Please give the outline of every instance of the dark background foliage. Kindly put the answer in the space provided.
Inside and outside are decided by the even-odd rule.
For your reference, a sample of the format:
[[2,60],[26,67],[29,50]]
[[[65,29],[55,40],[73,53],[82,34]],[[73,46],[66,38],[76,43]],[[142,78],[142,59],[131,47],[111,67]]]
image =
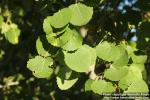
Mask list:
[[[15,45],[10,44],[6,39],[0,40],[0,47],[5,53],[0,60],[0,84],[5,87],[0,88],[0,99],[18,100],[21,99],[29,100],[33,99],[37,100],[41,99],[46,100],[46,99],[67,100],[71,99],[72,100],[88,100],[101,98],[99,96],[93,93],[88,93],[83,91],[84,83],[87,78],[84,74],[80,76],[80,80],[70,90],[64,91],[59,90],[55,81],[55,75],[50,79],[38,79],[33,76],[31,72],[27,69],[26,65],[28,60],[30,56],[33,56],[37,54],[35,43],[38,36],[44,34],[42,24],[45,17],[51,15],[61,9],[79,1],[89,6],[94,6],[94,14],[92,19],[86,27],[89,29],[89,34],[85,42],[91,45],[96,44],[104,36],[106,31],[113,33],[111,37],[107,36],[111,41],[115,41],[117,43],[122,40],[131,41],[136,41],[137,45],[141,50],[146,51],[149,56],[146,65],[145,63],[148,74],[148,78],[150,78],[150,71],[149,73],[150,67],[150,42],[145,40],[145,37],[150,38],[150,20],[150,4],[150,0],[0,0],[0,7],[3,11],[8,9],[12,14],[11,20],[17,24],[21,30],[21,35],[19,38],[19,44]],[[19,82],[18,84],[11,86],[7,86],[5,85],[10,82]],[[139,27],[139,23],[144,20],[148,20],[143,23]],[[131,28],[128,27],[129,23],[135,26]],[[148,79],[148,83],[150,84],[150,79]]]

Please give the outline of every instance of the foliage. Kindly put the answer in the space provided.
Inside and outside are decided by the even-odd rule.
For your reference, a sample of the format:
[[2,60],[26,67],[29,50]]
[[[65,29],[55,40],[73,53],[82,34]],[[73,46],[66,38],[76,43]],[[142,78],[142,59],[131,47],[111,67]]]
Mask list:
[[82,99],[96,99],[94,100],[105,98],[102,94],[107,93],[113,94],[114,93],[149,93],[149,88],[150,74],[148,66],[150,66],[150,57],[149,53],[150,47],[150,34],[149,36],[150,28],[150,2],[147,0],[121,0],[123,1],[115,0],[59,0],[27,0],[21,1],[17,0],[11,1],[5,0],[0,3],[0,64],[1,70],[0,79],[0,89],[2,98],[7,99],[59,99],[75,99],[73,98]]

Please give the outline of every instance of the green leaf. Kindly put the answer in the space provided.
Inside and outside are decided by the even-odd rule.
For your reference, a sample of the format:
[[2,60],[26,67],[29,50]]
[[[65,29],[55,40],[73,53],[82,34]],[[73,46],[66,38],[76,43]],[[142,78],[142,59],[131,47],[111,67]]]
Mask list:
[[136,48],[129,45],[127,45],[126,48],[127,52],[130,58],[131,56],[133,53],[133,52],[137,50]]
[[[82,41],[83,41],[81,34],[77,32],[76,30],[66,31],[66,34],[71,34],[67,36],[67,35],[63,36],[62,38],[60,36],[61,42],[65,40],[66,41],[67,40],[67,43],[61,47],[65,50],[67,50],[67,51],[74,51],[74,50],[77,50],[78,48],[82,46]],[[70,39],[68,40],[68,39]],[[66,39],[67,38],[67,39]]]
[[4,20],[1,14],[0,17],[0,30],[2,28],[2,24]]
[[129,67],[128,74],[122,78],[120,79],[119,83],[119,87],[124,90],[131,84],[134,82],[136,82],[138,80],[142,80],[143,78],[142,79],[142,74],[140,69],[135,67]]
[[43,29],[46,34],[54,33],[53,32],[53,31],[50,23],[52,19],[51,20],[51,16],[48,16],[48,17],[44,19],[43,25]]
[[[98,57],[104,60],[108,61],[112,61],[113,59],[108,58],[110,57],[111,52],[111,45],[113,45],[109,43],[105,41],[106,42],[99,43],[96,47],[96,52]],[[114,54],[111,55],[112,56],[114,56]],[[116,57],[115,55],[114,59]]]
[[104,72],[104,77],[112,81],[118,81],[124,77],[124,76],[128,74],[128,67],[124,67],[118,68],[112,67],[108,69]]
[[[61,28],[57,28],[55,29],[54,27],[54,31],[57,35],[61,35],[62,34],[66,31],[70,29],[69,26],[69,24]],[[55,31],[56,31],[57,32],[55,32]]]
[[63,48],[65,50],[69,51],[73,51],[77,49],[81,46],[82,46],[82,41],[83,41],[81,36],[77,31],[73,30],[72,31],[69,27],[65,32],[59,35],[56,34],[58,33],[53,33],[46,35],[46,37],[49,43],[54,46]]
[[65,58],[66,59],[64,59],[67,66],[71,69],[78,72],[87,72],[92,65],[95,65],[96,57],[95,49],[92,48],[86,45],[83,45],[83,46],[76,51],[77,52],[71,53],[64,52]]
[[110,93],[114,92],[114,88],[112,84],[112,83],[104,81],[105,80],[97,80],[93,82],[92,83],[91,87],[93,92],[100,94],[105,93]]
[[85,5],[80,3],[75,3],[77,4],[74,4],[68,7],[71,9],[72,13],[72,15],[70,23],[74,25],[80,26],[84,25],[88,23],[92,17],[93,13],[93,8],[91,7],[89,7]]
[[71,10],[69,8],[66,8],[62,9],[55,13],[51,18],[50,23],[53,27],[57,28],[61,28],[68,24],[70,22],[72,13],[71,14]]
[[2,27],[1,32],[3,34],[4,34],[10,29],[10,25],[6,23],[3,22],[2,25],[1,29]]
[[148,93],[149,91],[148,87],[144,80],[139,80],[134,82],[128,87],[127,91],[124,92],[126,93]]
[[10,43],[14,44],[18,44],[19,40],[20,33],[20,29],[18,28],[16,24],[13,24],[9,25],[9,26],[8,30],[4,33],[5,37]]
[[52,72],[53,74],[53,69],[49,67],[53,64],[53,61],[51,57],[44,58],[40,56],[36,56],[35,58],[31,59],[27,62],[27,68],[31,70],[32,71],[34,76],[40,78],[46,78],[50,76],[51,76]]
[[109,43],[107,41],[103,41],[105,42],[99,43],[96,47],[96,52],[98,57],[104,60],[109,61],[111,62],[112,60],[114,64],[113,65],[118,67],[119,66],[123,66],[128,64],[128,55],[126,51],[123,47],[119,46],[115,46],[115,44]]
[[147,59],[147,55],[136,55],[134,54],[130,57],[132,57],[132,61],[135,63],[145,63]]
[[72,30],[69,28],[59,37],[58,36],[60,43],[61,47],[62,47],[69,42],[71,38],[72,38],[74,34]]
[[66,67],[62,67],[59,72],[57,78],[56,76],[57,82],[58,87],[62,90],[66,90],[72,87],[78,80],[78,73],[76,73],[72,71],[68,68]]
[[44,49],[44,47],[42,42],[39,37],[36,41],[36,47],[38,54],[44,57],[46,57],[50,56],[50,53]]
[[144,63],[137,63],[139,64],[135,63],[133,63],[129,66],[132,67],[138,68],[142,73],[145,69],[145,67]]
[[47,35],[46,36],[46,37],[49,43],[54,46],[59,47],[60,47],[60,42],[59,37],[58,39],[56,33],[52,33]]
[[89,79],[88,79],[85,84],[85,91],[91,91],[91,89],[92,91],[91,86],[94,81],[95,80]]
[[121,67],[127,65],[129,60],[128,57],[128,55],[124,48],[120,47],[119,50],[120,48],[120,56],[119,54],[120,57],[116,60],[114,61],[113,66],[117,67]]
[[57,81],[57,83],[58,87],[62,90],[66,90],[70,88],[77,82],[78,78],[77,78],[70,80],[63,80],[59,77],[56,77]]

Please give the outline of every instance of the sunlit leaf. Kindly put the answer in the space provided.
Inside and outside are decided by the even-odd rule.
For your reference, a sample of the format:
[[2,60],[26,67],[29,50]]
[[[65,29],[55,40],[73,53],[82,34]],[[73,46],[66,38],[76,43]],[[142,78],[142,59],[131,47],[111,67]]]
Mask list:
[[148,93],[149,91],[148,87],[144,80],[139,80],[134,82],[128,87],[127,91],[124,92],[126,93]]
[[119,69],[114,67],[110,67],[112,68],[107,69],[104,74],[104,77],[110,80],[114,81],[118,81],[124,77],[124,76],[128,74],[128,68],[126,67],[119,68]]
[[53,27],[57,28],[61,28],[68,24],[70,21],[72,13],[70,9],[69,8],[65,8],[63,9],[62,9],[55,13],[51,18],[50,23]]
[[93,82],[92,81],[91,89],[92,87],[92,91],[98,94],[106,93],[110,93],[114,92],[114,88],[112,84],[112,83],[104,81],[105,80],[97,80]]
[[4,20],[1,14],[0,17],[0,30],[2,26],[2,24]]
[[51,16],[48,16],[48,17],[44,19],[43,25],[43,29],[46,34],[49,34],[53,32],[50,22],[51,19],[52,21]]
[[39,55],[46,57],[50,56],[49,52],[45,50],[45,49],[41,40],[40,39],[39,37],[36,41],[36,48]]
[[58,87],[62,90],[66,90],[72,87],[78,80],[78,73],[76,73],[72,71],[68,68],[66,67],[62,67],[64,68],[61,68],[57,77],[56,78]]
[[32,71],[34,76],[40,78],[46,78],[50,77],[53,72],[53,69],[49,67],[53,64],[53,62],[52,58],[49,57],[45,58],[44,58],[40,56],[36,56],[36,57],[32,59],[29,59],[28,63],[27,61],[27,68],[31,70]]
[[96,58],[96,54],[94,49],[86,45],[84,45],[75,52],[74,53],[70,53],[64,52],[65,57],[65,61],[68,67],[75,71],[80,72],[87,72],[91,66],[95,64]]
[[80,3],[75,3],[77,4],[74,4],[68,7],[71,9],[72,13],[71,19],[70,23],[74,25],[80,26],[84,25],[88,23],[92,17],[93,13],[93,8],[91,7],[89,7],[85,5]]
[[98,57],[104,60],[111,62],[113,62],[113,65],[119,67],[117,66],[122,66],[127,65],[128,61],[128,55],[126,51],[123,47],[119,46],[116,46],[115,44],[107,42],[108,41],[103,41],[105,42],[99,43],[96,47],[96,52]]
[[[66,34],[68,34],[68,36],[67,35],[65,35],[63,37],[60,37],[61,41],[66,41],[67,40],[67,42],[65,43],[65,45],[62,46],[62,47],[64,50],[67,50],[67,51],[74,51],[74,50],[77,50],[80,47],[82,46],[82,42],[83,40],[80,34],[76,30],[66,31]],[[69,34],[71,34],[69,35]],[[66,38],[67,38],[67,39]],[[69,40],[68,40],[69,39]]]
[[120,79],[119,83],[119,87],[124,90],[131,84],[134,82],[136,82],[138,80],[143,80],[141,70],[139,68],[133,67],[129,67],[128,72],[128,74],[124,76],[124,77]]
[[18,44],[19,40],[20,33],[20,29],[18,28],[16,24],[13,24],[9,25],[9,26],[8,30],[4,33],[5,37],[10,43],[14,44]]
[[95,80],[89,79],[88,79],[85,84],[85,91],[91,91],[91,89],[92,91],[91,86],[94,81]]

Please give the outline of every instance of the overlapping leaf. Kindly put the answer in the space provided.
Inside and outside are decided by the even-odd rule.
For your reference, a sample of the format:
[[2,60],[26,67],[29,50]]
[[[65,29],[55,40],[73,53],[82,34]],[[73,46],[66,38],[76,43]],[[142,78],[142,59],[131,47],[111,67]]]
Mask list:
[[129,67],[128,72],[128,74],[122,78],[120,79],[119,83],[119,87],[124,90],[127,89],[128,86],[131,86],[129,85],[137,81],[138,80],[143,80],[141,70],[139,68],[133,67]]
[[52,45],[58,47],[62,47],[72,38],[73,34],[71,30],[71,29],[68,28],[66,31],[59,36],[58,35],[57,33],[53,33],[46,35],[48,42]]
[[73,72],[71,69],[66,66],[62,66],[64,67],[61,67],[59,71],[57,76],[67,80],[68,79],[70,78]]
[[60,42],[58,37],[57,39],[57,34],[53,33],[46,35],[46,37],[49,43],[54,46],[59,47],[60,47]]
[[104,41],[104,42],[98,44],[96,48],[96,52],[98,57],[104,60],[112,62],[110,61],[113,61],[114,66],[122,66],[127,65],[128,61],[128,55],[126,51],[123,47],[119,46],[115,46],[114,44]]
[[114,88],[112,84],[112,83],[104,81],[105,80],[98,80],[93,82],[92,83],[91,88],[93,92],[97,93],[98,94],[106,93],[110,93],[114,92],[115,89]]
[[46,35],[48,42],[52,45],[58,47],[60,47],[68,51],[73,51],[77,49],[81,46],[82,46],[82,41],[83,41],[81,36],[76,30],[72,30],[69,28],[63,33],[61,34],[63,35],[58,36],[56,33],[52,33],[48,35]]
[[124,76],[128,74],[128,67],[124,67],[118,68],[112,67],[108,69],[104,72],[104,77],[112,81],[118,81],[124,77]]
[[[83,40],[80,34],[80,32],[79,34],[76,30],[75,30],[68,31],[68,34],[72,34],[67,36],[66,37],[67,39],[66,40],[68,40],[65,45],[62,46],[63,49],[69,51],[73,51],[77,49],[82,46],[82,42]],[[60,36],[61,42],[65,40],[65,37],[64,35],[64,38],[61,38]]]
[[127,91],[124,92],[126,93],[148,93],[149,91],[148,87],[144,80],[138,80],[134,82],[128,87]]

